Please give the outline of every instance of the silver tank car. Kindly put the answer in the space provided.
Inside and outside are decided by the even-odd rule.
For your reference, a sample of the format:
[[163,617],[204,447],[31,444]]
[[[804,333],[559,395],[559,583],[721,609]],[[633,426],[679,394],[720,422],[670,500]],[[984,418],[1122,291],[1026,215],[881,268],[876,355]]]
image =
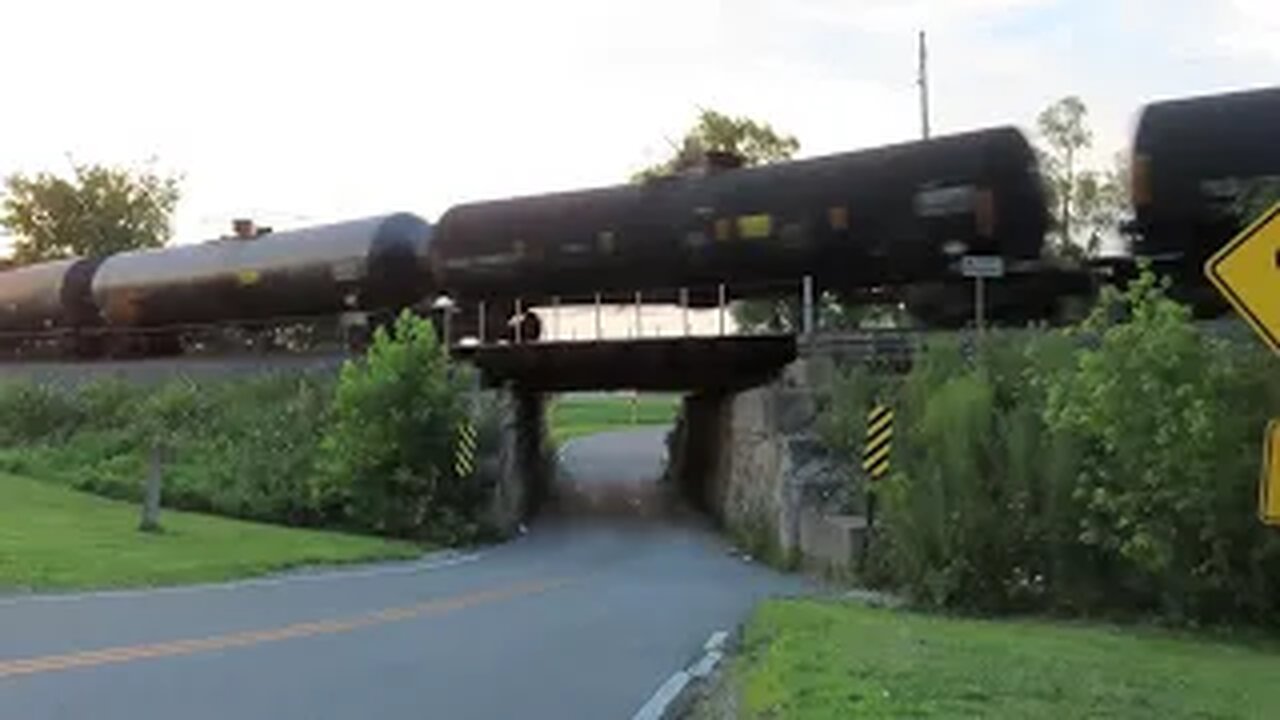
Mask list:
[[0,333],[34,332],[93,324],[96,313],[89,294],[89,283],[98,261],[76,258],[36,264],[0,272]]
[[105,323],[114,327],[154,327],[390,309],[411,305],[428,293],[427,252],[433,230],[426,221],[410,213],[398,213],[259,236],[251,239],[235,238],[113,255],[102,262],[92,280],[92,296]]

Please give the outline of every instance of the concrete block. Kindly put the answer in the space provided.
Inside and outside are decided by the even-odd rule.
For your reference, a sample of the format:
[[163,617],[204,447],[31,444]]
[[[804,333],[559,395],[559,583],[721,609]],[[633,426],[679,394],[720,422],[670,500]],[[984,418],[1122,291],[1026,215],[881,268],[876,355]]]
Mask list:
[[813,510],[801,513],[800,524],[800,549],[806,560],[832,567],[842,569],[851,567],[858,559],[867,529],[866,517],[847,515],[827,515]]

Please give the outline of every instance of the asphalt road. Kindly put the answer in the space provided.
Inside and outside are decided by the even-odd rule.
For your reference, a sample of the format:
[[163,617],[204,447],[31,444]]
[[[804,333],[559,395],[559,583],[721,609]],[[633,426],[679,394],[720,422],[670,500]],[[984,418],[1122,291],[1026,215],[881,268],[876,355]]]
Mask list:
[[741,560],[697,518],[679,511],[652,481],[662,464],[662,431],[639,431],[582,438],[565,448],[558,510],[517,541],[472,553],[446,554],[411,563],[286,576],[217,586],[43,597],[0,597],[0,718],[448,718],[630,718],[670,674],[694,660],[710,633],[738,623],[759,597],[804,591],[802,582]]

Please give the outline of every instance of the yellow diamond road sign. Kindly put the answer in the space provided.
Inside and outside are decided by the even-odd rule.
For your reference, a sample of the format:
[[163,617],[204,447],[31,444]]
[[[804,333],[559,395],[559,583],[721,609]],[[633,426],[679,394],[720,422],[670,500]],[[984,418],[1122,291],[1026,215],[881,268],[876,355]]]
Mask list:
[[1205,264],[1206,275],[1276,353],[1280,353],[1280,203],[1278,203],[1211,257]]

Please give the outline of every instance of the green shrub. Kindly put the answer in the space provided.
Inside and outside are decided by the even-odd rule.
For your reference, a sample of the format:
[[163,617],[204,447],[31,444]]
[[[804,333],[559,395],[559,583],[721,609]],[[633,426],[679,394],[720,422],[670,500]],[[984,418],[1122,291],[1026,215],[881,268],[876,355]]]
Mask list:
[[875,488],[882,500],[872,579],[893,584],[926,603],[988,611],[1040,608],[1077,612],[1155,613],[1174,620],[1275,622],[1280,606],[1280,534],[1261,526],[1255,518],[1257,467],[1262,428],[1280,405],[1280,376],[1275,361],[1254,342],[1215,337],[1193,323],[1187,310],[1168,299],[1154,276],[1146,273],[1124,293],[1109,290],[1086,322],[1068,331],[1031,334],[992,333],[974,347],[934,341],[901,384],[857,377],[838,383],[825,419],[830,443],[857,464],[867,402],[874,393],[891,395],[897,412],[892,476]]
[[469,539],[476,531],[473,516],[479,500],[476,483],[456,478],[451,469],[458,425],[463,416],[463,378],[452,373],[445,351],[429,323],[406,312],[399,317],[391,333],[379,328],[365,360],[344,365],[335,397],[333,420],[321,445],[322,460],[312,488],[313,501],[327,513],[343,515],[355,523],[387,534],[451,542]]
[[[405,315],[391,333],[380,333],[368,358],[345,367],[338,383],[324,376],[285,374],[201,381],[180,378],[149,387],[108,380],[67,387],[32,382],[0,384],[0,469],[61,483],[101,495],[130,501],[139,499],[153,448],[159,447],[165,458],[163,497],[165,506],[296,525],[324,525],[449,541],[466,539],[475,532],[474,511],[486,489],[481,481],[459,482],[452,476],[452,455],[457,424],[463,410],[459,391],[471,381],[464,371],[449,365],[427,322]],[[500,411],[493,402],[475,406],[480,454],[496,446]]]
[[39,441],[53,442],[77,426],[82,419],[82,407],[76,402],[75,393],[53,385],[24,382],[7,382],[0,386],[0,440],[6,444]]
[[1039,413],[1043,396],[1034,382],[1031,359],[1039,344],[995,334],[968,358],[958,343],[934,343],[901,388],[895,425],[894,474],[877,489],[882,499],[883,551],[892,578],[929,603],[985,609],[1012,609],[1034,605],[1043,592],[1049,557],[1044,553],[1045,515],[1052,488],[1040,460],[1045,431]]
[[1260,526],[1255,519],[1257,468],[1262,427],[1280,403],[1280,372],[1258,359],[1262,353],[1252,345],[1218,341],[1192,324],[1189,311],[1165,297],[1153,275],[1146,274],[1123,294],[1108,293],[1084,329],[1097,335],[1097,346],[1080,351],[1073,371],[1061,376],[1051,389],[1045,415],[1054,432],[1077,448],[1079,465],[1073,497],[1077,514],[1077,540],[1090,550],[1090,566],[1072,569],[1072,580],[1082,577],[1109,590],[1108,602],[1158,610],[1173,618],[1264,620],[1280,608],[1280,543],[1274,532]]
[[170,507],[210,511],[247,518],[311,525],[323,519],[309,504],[308,481],[332,396],[332,381],[312,377],[268,376],[248,379],[195,382],[179,378],[151,388],[110,381],[59,389],[34,383],[13,387],[11,397],[43,398],[38,408],[61,407],[57,413],[45,411],[3,415],[8,432],[0,452],[0,467],[118,499],[138,499],[152,446],[161,445],[166,455],[164,502]]

